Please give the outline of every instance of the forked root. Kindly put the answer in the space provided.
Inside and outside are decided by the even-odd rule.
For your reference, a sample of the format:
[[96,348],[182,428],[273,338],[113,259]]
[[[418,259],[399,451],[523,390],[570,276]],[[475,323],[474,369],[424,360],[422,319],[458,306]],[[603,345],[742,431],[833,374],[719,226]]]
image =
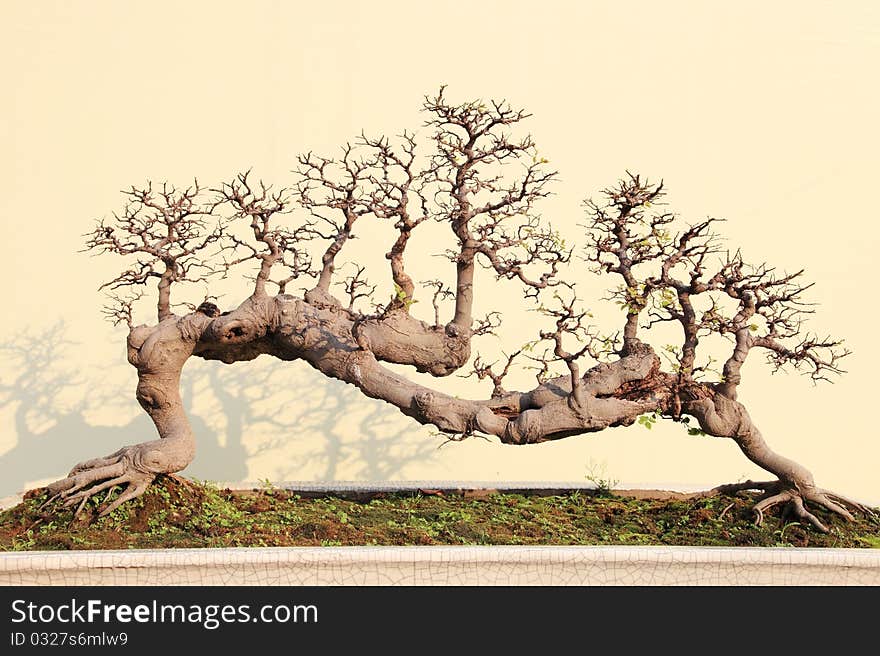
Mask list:
[[99,510],[98,517],[104,517],[124,503],[137,497],[144,493],[155,478],[156,474],[135,466],[132,457],[139,445],[127,447],[106,457],[93,459],[76,465],[67,477],[48,485],[50,496],[43,507],[60,500],[65,508],[77,505],[74,517],[80,516],[89,499],[107,489],[107,500],[116,486],[126,486],[119,496],[111,502],[104,504]]
[[732,493],[748,490],[760,490],[766,493],[753,507],[755,515],[755,525],[760,526],[763,522],[765,513],[773,508],[784,504],[786,513],[809,523],[818,530],[827,534],[829,530],[818,517],[807,509],[806,502],[821,506],[852,522],[855,518],[848,508],[870,517],[876,516],[872,510],[864,505],[831,491],[813,487],[802,489],[781,481],[768,481],[762,482],[746,481],[746,482],[719,486],[711,490],[711,494]]

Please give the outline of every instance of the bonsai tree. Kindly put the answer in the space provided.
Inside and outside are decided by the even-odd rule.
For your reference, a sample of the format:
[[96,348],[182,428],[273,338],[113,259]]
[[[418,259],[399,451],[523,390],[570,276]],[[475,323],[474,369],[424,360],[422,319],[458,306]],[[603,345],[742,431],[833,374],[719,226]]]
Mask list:
[[[538,154],[531,136],[513,136],[527,114],[502,101],[451,103],[442,89],[423,103],[431,150],[424,156],[413,132],[394,138],[361,136],[333,159],[309,153],[299,156],[295,183],[277,190],[242,173],[217,188],[131,187],[122,210],[87,234],[87,250],[126,257],[126,269],[104,285],[110,296],[106,316],[129,327],[126,353],[139,374],[135,397],[154,422],[160,439],[124,447],[105,457],[84,461],[49,488],[55,499],[81,507],[95,494],[122,485],[123,491],[100,509],[103,515],[144,492],[157,475],[182,471],[195,456],[195,442],[179,392],[180,371],[191,356],[233,364],[266,354],[288,361],[302,359],[321,373],[353,385],[367,396],[385,401],[419,423],[432,424],[455,441],[478,434],[521,446],[664,418],[690,424],[689,431],[733,439],[747,458],[774,476],[772,481],[721,486],[724,490],[753,489],[766,492],[754,507],[758,523],[768,509],[784,504],[794,516],[827,530],[811,509],[820,506],[849,519],[860,504],[817,486],[809,470],[772,450],[737,398],[744,361],[760,352],[774,369],[800,368],[817,381],[841,373],[839,362],[848,352],[838,340],[805,333],[802,322],[813,309],[803,301],[802,270],[785,275],[721,247],[713,218],[686,225],[663,206],[663,186],[631,173],[586,203],[585,248],[575,251],[535,211],[557,175]],[[412,381],[382,364],[395,363],[438,378],[450,375],[471,362],[472,340],[500,327],[498,312],[481,319],[474,316],[475,266],[487,266],[497,279],[519,282],[526,302],[547,316],[547,327],[499,364],[474,357],[472,374],[493,384],[489,398],[471,400],[454,397]],[[371,222],[388,222],[397,234],[386,255],[395,292],[386,302],[375,303],[362,266],[342,278],[340,256],[356,229],[370,230]],[[430,220],[449,226],[447,260],[455,275],[454,289],[437,280],[420,283],[431,302],[415,306],[417,285],[407,271],[408,244],[414,231]],[[171,291],[183,282],[208,280],[242,269],[252,278],[252,292],[239,306],[222,312],[212,297],[178,315]],[[617,333],[601,334],[580,299],[571,272],[586,268],[613,281],[611,297],[623,310]],[[719,373],[701,352],[700,340],[712,334],[727,337],[732,344]],[[508,391],[502,384],[514,365],[537,367],[537,386],[526,391]],[[156,293],[156,325],[133,325],[132,306],[148,289]],[[647,340],[664,326],[675,328],[675,343],[655,347]],[[289,294],[294,282],[305,293]]]

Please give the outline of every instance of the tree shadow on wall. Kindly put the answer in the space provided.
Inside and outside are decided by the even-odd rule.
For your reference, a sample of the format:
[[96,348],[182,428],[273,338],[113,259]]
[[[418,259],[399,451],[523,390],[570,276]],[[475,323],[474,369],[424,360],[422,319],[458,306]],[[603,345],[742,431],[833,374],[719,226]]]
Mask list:
[[[382,402],[366,399],[356,389],[313,371],[304,363],[254,362],[232,365],[194,360],[184,368],[180,391],[197,441],[196,460],[182,473],[205,480],[242,481],[248,477],[248,463],[251,458],[277,459],[278,480],[302,480],[304,469],[318,470],[318,480],[334,481],[344,463],[348,478],[377,481],[394,479],[410,463],[427,461],[436,451],[437,443],[415,434],[411,424]],[[129,387],[108,391],[97,364],[92,370],[75,369],[66,355],[79,346],[67,339],[63,320],[48,329],[20,333],[15,339],[0,344],[0,413],[11,415],[15,446],[0,455],[0,496],[20,492],[29,482],[63,477],[76,462],[111,453],[123,446],[156,438],[155,427],[134,399],[135,375],[132,369]],[[121,425],[102,424],[89,418],[98,408],[117,407],[119,415],[130,417]],[[321,436],[314,447],[288,457],[284,454],[304,434]],[[339,421],[345,417],[357,417],[356,425]]]
[[353,386],[334,379],[325,378],[303,362],[292,363],[302,371],[296,376],[301,389],[304,381],[314,385],[298,392],[299,403],[291,406],[292,416],[288,421],[300,431],[322,436],[321,442],[285,465],[279,472],[278,480],[303,480],[298,470],[307,469],[318,472],[314,478],[321,481],[348,480],[381,481],[399,480],[404,477],[406,466],[413,464],[425,464],[436,456],[438,447],[442,442],[425,437],[418,425],[384,402],[366,397]]

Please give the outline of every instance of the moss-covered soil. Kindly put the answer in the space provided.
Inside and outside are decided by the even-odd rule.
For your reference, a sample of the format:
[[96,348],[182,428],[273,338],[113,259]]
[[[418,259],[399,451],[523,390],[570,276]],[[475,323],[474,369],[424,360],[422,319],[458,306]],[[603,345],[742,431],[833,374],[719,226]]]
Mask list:
[[818,510],[817,515],[832,530],[827,535],[795,522],[784,522],[779,515],[768,515],[761,527],[754,526],[751,508],[755,497],[742,492],[734,496],[706,496],[664,495],[666,499],[610,493],[438,493],[434,491],[308,497],[269,487],[259,490],[233,491],[163,476],[140,498],[121,507],[105,518],[95,519],[100,499],[91,501],[79,518],[56,502],[45,505],[48,495],[44,489],[31,491],[20,505],[0,513],[0,550],[38,550],[271,546],[409,545],[664,545],[838,547],[880,548],[880,520],[860,515],[854,523]]

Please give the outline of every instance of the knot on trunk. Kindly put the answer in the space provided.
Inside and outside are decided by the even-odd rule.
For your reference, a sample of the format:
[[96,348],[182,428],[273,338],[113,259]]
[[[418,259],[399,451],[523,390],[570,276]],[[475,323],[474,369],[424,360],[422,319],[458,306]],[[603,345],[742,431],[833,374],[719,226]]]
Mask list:
[[509,421],[502,437],[502,441],[506,443],[517,444],[524,444],[538,442],[542,436],[542,427],[540,417],[540,412],[536,410],[525,410],[513,421]]
[[426,391],[415,394],[413,397],[413,402],[416,408],[427,417],[434,402],[434,394],[429,391]]

